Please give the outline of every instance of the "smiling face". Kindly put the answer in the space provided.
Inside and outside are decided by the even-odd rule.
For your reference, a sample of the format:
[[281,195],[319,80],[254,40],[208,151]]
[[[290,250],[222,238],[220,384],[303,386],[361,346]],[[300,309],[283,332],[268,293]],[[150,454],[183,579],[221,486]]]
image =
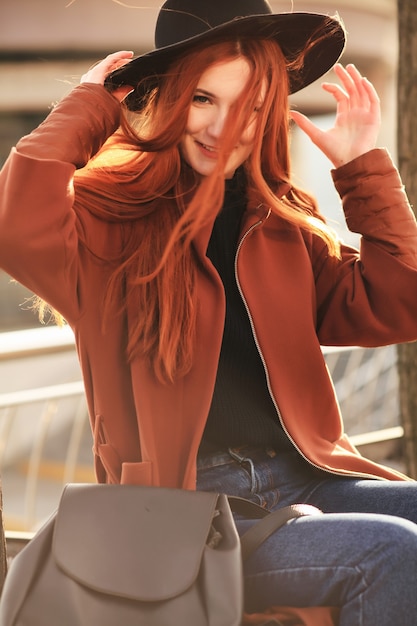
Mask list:
[[[211,175],[216,166],[219,148],[226,121],[233,105],[244,95],[245,89],[251,74],[249,62],[243,57],[210,66],[202,75],[198,83],[189,112],[186,129],[180,145],[181,153],[185,161],[197,172],[203,176]],[[225,178],[231,178],[235,171],[248,157],[252,148],[256,124],[253,118],[242,134],[239,141],[233,149],[227,161],[225,172]]]

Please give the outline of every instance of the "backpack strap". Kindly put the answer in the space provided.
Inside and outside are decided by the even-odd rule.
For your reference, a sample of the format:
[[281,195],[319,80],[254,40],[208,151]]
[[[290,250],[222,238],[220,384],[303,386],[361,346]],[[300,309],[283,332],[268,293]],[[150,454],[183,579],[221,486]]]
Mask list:
[[251,519],[258,519],[260,520],[244,533],[240,538],[241,542],[242,561],[246,560],[266,539],[290,520],[296,518],[303,516],[323,514],[320,510],[312,505],[302,504],[295,504],[278,509],[272,512],[246,499],[233,496],[229,496],[228,498],[232,511]]

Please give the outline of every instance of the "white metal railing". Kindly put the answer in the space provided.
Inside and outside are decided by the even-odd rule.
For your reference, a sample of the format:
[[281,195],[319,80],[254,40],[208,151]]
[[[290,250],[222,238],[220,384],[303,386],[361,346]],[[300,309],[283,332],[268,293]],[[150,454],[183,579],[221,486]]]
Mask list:
[[[35,530],[56,507],[63,485],[68,482],[94,482],[94,475],[91,448],[92,442],[83,387],[71,330],[52,327],[28,331],[0,334],[0,471],[2,475],[5,519],[6,528],[16,531]],[[372,350],[337,348],[323,349],[345,420],[347,432],[353,436],[354,443],[380,461],[392,454],[403,434],[398,422],[398,387],[395,346]],[[1,374],[12,371],[7,382]],[[28,372],[33,376],[29,384]],[[39,374],[34,381],[34,373]]]
[[[67,440],[67,445],[58,464],[62,474],[61,485],[77,481],[77,467],[79,463],[79,456],[88,419],[82,380],[34,389],[24,390],[10,393],[0,394],[1,435],[0,442],[0,467],[7,473],[8,465],[16,472],[23,471],[26,475],[24,493],[20,494],[24,505],[23,514],[24,528],[31,528],[37,523],[37,500],[42,497],[41,488],[41,477],[45,472],[46,465],[44,455],[52,421],[58,416],[59,403],[67,399],[75,399],[74,412],[68,434],[63,435]],[[7,447],[7,443],[11,441],[12,432],[16,417],[17,411],[25,405],[30,406],[32,412],[38,411],[32,442],[30,447],[24,455],[24,461],[18,458],[17,463],[5,463]],[[92,466],[90,472],[83,471],[91,481],[95,479]]]
[[65,325],[63,327],[51,326],[47,326],[19,331],[4,332],[0,334],[0,361],[16,358],[25,358],[26,356],[46,354],[74,350],[74,336],[69,326]]
[[387,346],[375,349],[349,348],[327,348],[323,350],[327,364],[333,380],[337,397],[343,414],[347,432],[351,435],[388,428],[399,425],[398,374],[396,365],[397,361],[397,351],[395,346]]
[[3,486],[4,512],[6,528],[16,530],[31,530],[39,525],[55,508],[63,486],[67,482],[94,481],[94,476],[88,416],[81,374],[76,354],[73,334],[69,327],[43,327],[36,329],[0,334],[0,468]]

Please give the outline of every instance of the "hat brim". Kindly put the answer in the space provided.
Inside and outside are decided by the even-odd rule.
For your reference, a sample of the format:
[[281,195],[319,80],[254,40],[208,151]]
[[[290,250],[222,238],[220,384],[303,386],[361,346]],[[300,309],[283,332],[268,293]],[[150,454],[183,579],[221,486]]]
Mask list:
[[[134,87],[148,77],[156,77],[165,71],[176,58],[197,44],[208,44],[236,37],[252,37],[276,40],[288,62],[293,61],[314,34],[319,34],[319,40],[306,54],[302,70],[295,72],[289,71],[290,94],[295,93],[317,80],[333,67],[343,52],[345,45],[345,31],[341,21],[326,15],[312,13],[294,12],[287,13],[260,15],[238,18],[177,43],[153,50],[134,59],[122,67],[114,71],[106,78],[105,85],[111,90],[126,84]],[[138,95],[133,92],[128,96],[128,108],[137,108],[133,105],[138,99]]]

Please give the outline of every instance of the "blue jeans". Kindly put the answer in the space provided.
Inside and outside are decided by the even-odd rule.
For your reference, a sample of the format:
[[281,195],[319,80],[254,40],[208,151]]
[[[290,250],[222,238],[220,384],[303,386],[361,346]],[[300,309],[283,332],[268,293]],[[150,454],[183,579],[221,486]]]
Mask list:
[[[272,509],[295,503],[308,503],[316,506],[328,515],[294,519],[275,533],[245,563],[245,607],[248,612],[256,612],[273,605],[308,606],[338,606],[341,610],[339,626],[417,626],[417,482],[378,481],[334,476],[313,468],[295,452],[278,453],[270,449],[243,447],[199,457],[197,488],[245,497]],[[254,521],[237,519],[238,533],[244,532]]]

